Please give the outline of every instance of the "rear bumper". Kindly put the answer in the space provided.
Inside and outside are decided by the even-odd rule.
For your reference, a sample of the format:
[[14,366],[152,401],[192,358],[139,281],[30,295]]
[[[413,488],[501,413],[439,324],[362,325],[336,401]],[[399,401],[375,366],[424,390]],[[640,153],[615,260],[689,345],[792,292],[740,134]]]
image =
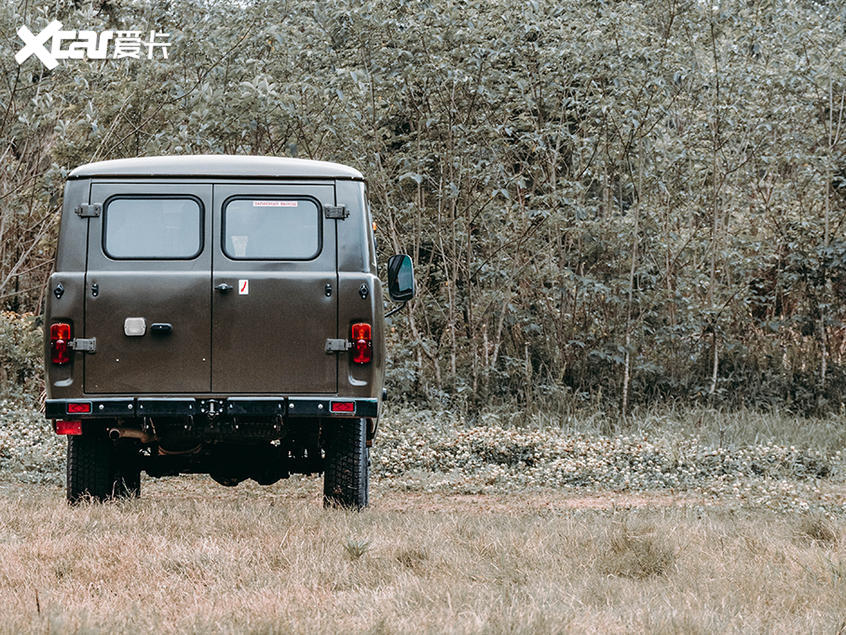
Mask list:
[[110,418],[133,419],[147,417],[239,417],[332,418],[378,418],[379,400],[374,398],[314,397],[250,397],[194,398],[116,397],[105,398],[75,399],[47,399],[45,407],[45,416],[49,419],[93,419]]

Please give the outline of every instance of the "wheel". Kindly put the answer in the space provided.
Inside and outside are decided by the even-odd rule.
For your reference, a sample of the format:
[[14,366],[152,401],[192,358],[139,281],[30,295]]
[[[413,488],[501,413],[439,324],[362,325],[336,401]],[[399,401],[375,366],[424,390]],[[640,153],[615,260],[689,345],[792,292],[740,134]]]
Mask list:
[[116,448],[110,440],[104,437],[92,436],[69,436],[68,440],[67,461],[67,498],[70,503],[77,503],[88,497],[99,502],[120,497],[140,497],[140,470],[134,454],[128,450]]
[[361,419],[330,421],[326,423],[327,431],[325,447],[324,484],[324,507],[342,507],[359,510],[367,506],[369,501],[369,451],[366,445],[366,419]]
[[141,477],[140,470],[136,469],[123,472],[123,487],[125,491],[124,496],[132,498],[139,498],[141,494]]

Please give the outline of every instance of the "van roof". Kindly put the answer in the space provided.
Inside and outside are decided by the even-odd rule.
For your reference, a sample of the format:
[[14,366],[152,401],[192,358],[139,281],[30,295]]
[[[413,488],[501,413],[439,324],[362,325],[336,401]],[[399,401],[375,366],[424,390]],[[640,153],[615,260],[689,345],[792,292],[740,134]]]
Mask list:
[[71,171],[68,178],[75,179],[97,177],[113,178],[118,177],[186,177],[295,178],[322,178],[363,180],[363,176],[358,170],[342,164],[312,160],[264,156],[222,155],[186,155],[182,156],[160,156],[109,160],[85,164]]

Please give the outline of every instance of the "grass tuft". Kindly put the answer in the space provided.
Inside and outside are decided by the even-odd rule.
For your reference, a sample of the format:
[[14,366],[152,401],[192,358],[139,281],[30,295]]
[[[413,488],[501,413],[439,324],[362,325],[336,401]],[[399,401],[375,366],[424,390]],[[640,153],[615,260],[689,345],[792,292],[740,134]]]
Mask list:
[[809,513],[801,518],[796,531],[800,539],[826,546],[835,546],[838,542],[838,535],[834,525],[823,513]]
[[370,550],[370,542],[365,540],[347,538],[344,544],[344,548],[351,561],[356,561],[365,555]]
[[660,536],[654,528],[645,526],[634,528],[630,527],[625,523],[612,531],[608,537],[605,551],[601,559],[602,572],[620,577],[643,579],[664,575],[674,565],[677,555],[676,551],[668,540]]
[[427,550],[423,548],[413,547],[406,547],[399,550],[396,555],[396,560],[405,567],[411,570],[420,570],[429,558],[429,554]]

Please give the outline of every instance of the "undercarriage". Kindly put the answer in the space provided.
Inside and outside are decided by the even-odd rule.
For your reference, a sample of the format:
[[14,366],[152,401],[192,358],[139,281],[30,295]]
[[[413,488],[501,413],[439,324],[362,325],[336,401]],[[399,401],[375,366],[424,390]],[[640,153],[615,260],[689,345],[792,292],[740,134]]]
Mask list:
[[[370,400],[206,399],[182,399],[110,398],[105,400],[77,401],[48,400],[47,411],[54,416],[56,432],[68,436],[68,500],[77,502],[88,497],[100,500],[140,495],[142,471],[151,477],[172,476],[185,473],[208,474],[221,485],[234,486],[249,478],[262,485],[269,485],[292,474],[324,473],[324,502],[326,506],[366,507],[369,490],[369,446],[375,433],[376,418],[355,415],[375,412]],[[106,417],[97,415],[104,412],[117,412],[129,415]],[[329,416],[317,417],[311,413],[323,411]],[[334,411],[335,404],[341,404],[344,410]]]

